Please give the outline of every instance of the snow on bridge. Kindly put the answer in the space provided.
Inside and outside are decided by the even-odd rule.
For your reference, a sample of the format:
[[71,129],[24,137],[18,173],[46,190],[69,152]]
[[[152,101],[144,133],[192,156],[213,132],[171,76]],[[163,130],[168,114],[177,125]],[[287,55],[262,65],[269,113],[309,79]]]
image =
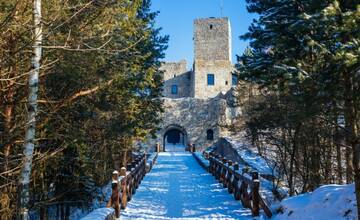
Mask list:
[[217,183],[213,176],[205,171],[197,162],[194,158],[191,153],[185,152],[160,152],[156,163],[151,172],[146,175],[133,198],[128,204],[126,209],[121,211],[121,219],[196,219],[252,219],[251,210],[243,208],[240,202],[235,200],[232,195],[227,193],[227,190],[223,188],[221,184]]

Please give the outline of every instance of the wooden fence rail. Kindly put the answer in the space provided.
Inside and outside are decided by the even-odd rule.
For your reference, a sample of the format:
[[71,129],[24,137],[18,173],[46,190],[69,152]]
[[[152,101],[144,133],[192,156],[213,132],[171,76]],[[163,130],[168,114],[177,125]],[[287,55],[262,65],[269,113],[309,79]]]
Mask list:
[[248,170],[244,169],[240,172],[239,169],[239,164],[233,162],[219,155],[214,152],[212,152],[206,156],[209,160],[210,164],[208,170],[218,180],[222,183],[224,188],[227,188],[229,193],[234,194],[234,198],[237,200],[241,200],[243,206],[251,209],[253,216],[259,216],[260,212],[260,208],[262,208],[267,216],[271,219],[272,213],[269,207],[259,193],[260,187],[259,175],[258,172],[253,172],[249,173]]
[[132,196],[136,191],[146,173],[146,154],[135,157],[133,161],[127,165],[127,168],[123,167],[120,170],[120,172],[114,170],[112,177],[112,194],[108,203],[106,207],[113,207],[115,210],[115,217],[118,218],[120,217],[120,208],[125,209],[127,205],[127,202],[131,200]]

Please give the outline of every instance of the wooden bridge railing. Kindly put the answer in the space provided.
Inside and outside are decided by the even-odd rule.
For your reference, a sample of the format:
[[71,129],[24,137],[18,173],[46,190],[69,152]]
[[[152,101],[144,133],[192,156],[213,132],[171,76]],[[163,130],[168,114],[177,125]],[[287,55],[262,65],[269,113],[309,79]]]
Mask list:
[[260,208],[262,208],[267,216],[271,219],[272,213],[269,207],[259,193],[260,187],[259,175],[258,172],[252,172],[250,173],[244,168],[240,174],[239,168],[239,164],[227,159],[213,152],[208,155],[206,155],[210,162],[208,170],[217,179],[222,183],[224,188],[227,188],[229,193],[234,194],[234,198],[237,200],[241,200],[243,206],[251,209],[253,216],[259,216],[260,212]]
[[120,208],[125,209],[127,205],[127,202],[131,200],[132,196],[136,191],[146,173],[146,155],[144,154],[139,156],[135,157],[133,161],[127,165],[127,168],[123,167],[120,170],[120,172],[114,170],[112,177],[112,194],[108,203],[106,207],[113,207],[115,210],[115,217],[118,218],[120,217]]

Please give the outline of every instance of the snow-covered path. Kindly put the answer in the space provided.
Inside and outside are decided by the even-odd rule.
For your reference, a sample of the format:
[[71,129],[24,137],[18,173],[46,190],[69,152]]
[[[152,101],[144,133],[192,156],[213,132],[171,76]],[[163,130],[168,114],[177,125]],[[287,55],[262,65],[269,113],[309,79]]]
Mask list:
[[216,182],[215,178],[203,170],[190,153],[184,152],[164,152],[159,154],[157,161],[151,172],[146,175],[126,209],[121,212],[121,219],[222,219],[251,219],[251,211],[242,207],[240,202],[235,200],[220,184]]

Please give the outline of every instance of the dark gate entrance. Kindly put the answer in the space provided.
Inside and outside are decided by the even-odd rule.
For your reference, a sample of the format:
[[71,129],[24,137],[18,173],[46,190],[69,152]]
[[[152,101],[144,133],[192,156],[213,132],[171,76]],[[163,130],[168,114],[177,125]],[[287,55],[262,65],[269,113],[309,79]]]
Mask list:
[[187,137],[186,132],[180,126],[172,125],[170,126],[169,126],[167,130],[164,134],[163,138],[163,143],[164,151],[184,151],[185,149]]
[[173,144],[181,143],[180,142],[180,138],[181,132],[179,130],[173,129],[168,131],[167,131],[165,135],[167,138],[167,142]]

